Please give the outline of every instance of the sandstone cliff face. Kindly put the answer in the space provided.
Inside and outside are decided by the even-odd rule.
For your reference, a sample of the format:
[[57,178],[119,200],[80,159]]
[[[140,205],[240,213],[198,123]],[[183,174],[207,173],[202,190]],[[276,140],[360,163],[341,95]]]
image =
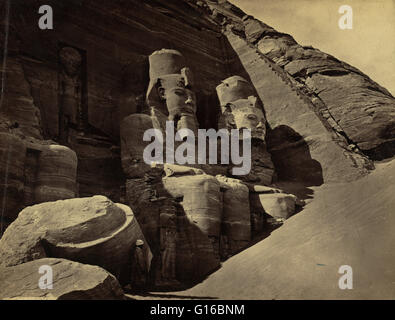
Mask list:
[[26,148],[21,139],[13,135],[1,132],[0,135],[0,146],[1,160],[0,169],[1,179],[0,186],[1,190],[7,197],[4,206],[3,218],[8,220],[6,222],[12,222],[18,213],[23,208],[24,192],[24,180],[25,160]]
[[[358,117],[356,108],[351,105],[353,115],[343,111],[338,114],[347,114],[347,118],[336,118],[332,109],[340,110],[338,101],[334,107],[322,97],[315,95],[309,84],[312,77],[301,83],[291,67],[275,71],[269,68],[274,61],[283,66],[267,49],[272,47],[263,43],[271,36],[288,45],[291,51],[299,48],[289,36],[282,40],[268,27],[250,18],[242,20],[245,13],[226,2],[206,1],[118,1],[110,3],[103,1],[87,1],[83,4],[73,3],[65,5],[58,1],[50,2],[54,10],[57,25],[53,32],[44,32],[38,28],[30,28],[37,23],[36,4],[15,4],[11,9],[12,33],[18,35],[11,41],[20,67],[13,77],[19,76],[24,84],[18,89],[9,78],[7,90],[21,91],[34,106],[32,115],[22,112],[17,113],[19,117],[24,117],[32,123],[25,134],[58,140],[62,66],[59,62],[59,50],[67,46],[75,48],[81,56],[80,75],[82,113],[85,120],[85,138],[77,138],[67,143],[77,154],[81,164],[77,178],[83,197],[98,193],[108,195],[115,201],[119,201],[122,195],[119,189],[124,184],[117,152],[109,152],[103,149],[115,150],[119,144],[119,129],[121,121],[128,115],[138,112],[141,108],[148,82],[148,55],[161,48],[172,48],[181,51],[195,76],[195,83],[198,106],[197,117],[201,128],[216,128],[219,108],[214,88],[228,77],[236,74],[252,80],[263,103],[270,129],[274,130],[273,136],[268,132],[268,142],[274,141],[273,154],[275,165],[281,169],[280,179],[298,179],[310,172],[309,179],[317,183],[324,179],[329,181],[355,178],[366,173],[372,164],[351,149],[371,150],[385,144],[388,139],[375,137],[375,141],[364,141],[374,147],[362,148],[355,137],[347,133],[341,122],[352,123]],[[373,121],[374,126],[380,125],[384,131],[385,123],[390,127],[388,107],[376,107],[380,121]],[[258,64],[250,65],[247,60],[255,56],[251,53],[248,57],[240,51],[247,52],[252,49],[251,45],[255,46]],[[333,154],[333,159],[340,159],[333,173],[325,164]],[[304,58],[295,61],[313,63],[319,54],[305,54]],[[364,120],[363,130],[348,126],[362,136],[368,136],[369,127]],[[296,166],[302,167],[296,177],[286,173]],[[347,67],[353,75],[372,83],[368,78]],[[392,98],[382,89],[387,106]],[[17,69],[10,56],[9,68]],[[233,25],[227,31],[222,33],[224,25]],[[311,100],[305,90],[313,94],[316,99]],[[117,175],[110,175],[111,168],[116,168]],[[309,156],[320,164],[309,163]],[[328,94],[332,100],[340,101],[332,94]],[[302,147],[293,146],[297,139]],[[380,99],[376,96],[369,95],[370,99]],[[290,115],[290,119],[282,119],[286,114]],[[328,58],[319,64],[334,60]],[[90,15],[89,22],[84,17]],[[322,74],[314,71],[314,76]],[[23,12],[23,18],[17,12]]]
[[7,61],[6,69],[1,71],[1,76],[6,82],[2,98],[1,119],[3,123],[7,122],[11,128],[19,129],[18,132],[24,136],[30,136],[38,139],[42,138],[41,124],[40,111],[34,103],[30,91],[30,87],[25,78],[24,70],[19,58],[13,57],[9,57]]
[[353,143],[368,155],[378,158],[390,156],[394,141],[394,114],[395,110],[394,99],[391,94],[357,69],[331,56],[311,47],[302,47],[289,35],[280,33],[268,26],[248,16],[243,22],[247,40],[256,46],[260,52],[278,64],[296,80],[298,85],[311,99],[316,108],[320,110],[323,116],[338,130],[342,133]]
[[282,68],[294,81],[295,87],[302,91],[313,102],[313,107],[336,132],[346,137],[348,143],[358,148],[367,155],[374,159],[381,159],[393,155],[394,137],[394,118],[395,106],[394,97],[384,88],[373,81],[359,70],[313,47],[299,45],[290,35],[281,33],[250,16],[244,16],[240,25],[243,30],[243,37],[261,53]]
[[347,181],[355,179],[367,173],[372,164],[362,155],[348,149],[347,141],[333,130],[326,121],[316,113],[312,103],[291,81],[283,70],[272,62],[257,49],[249,44],[245,39],[234,32],[232,25],[229,25],[225,33],[233,48],[237,52],[242,63],[248,72],[253,83],[264,104],[267,120],[271,130],[268,134],[269,151],[273,156],[274,164],[282,168],[279,171],[283,179],[296,180],[306,180],[310,183],[318,185],[323,181],[327,182],[343,180]]

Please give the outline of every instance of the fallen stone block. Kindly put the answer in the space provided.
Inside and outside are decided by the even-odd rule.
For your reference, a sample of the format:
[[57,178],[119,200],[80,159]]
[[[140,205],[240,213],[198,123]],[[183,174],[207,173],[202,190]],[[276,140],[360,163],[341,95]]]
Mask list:
[[125,299],[122,288],[115,277],[100,267],[83,264],[63,259],[45,258],[13,266],[0,269],[0,298],[8,300],[10,299],[15,300],[121,300]]
[[150,260],[151,253],[140,227],[130,208],[124,205],[114,203],[104,196],[96,196],[88,198],[79,198],[45,203],[25,208],[18,217],[7,229],[0,241],[0,266],[13,266],[33,260],[48,257],[64,258],[83,263],[100,266],[113,274],[118,278],[128,273],[132,253],[136,240],[140,239],[144,241],[144,248],[145,256]]

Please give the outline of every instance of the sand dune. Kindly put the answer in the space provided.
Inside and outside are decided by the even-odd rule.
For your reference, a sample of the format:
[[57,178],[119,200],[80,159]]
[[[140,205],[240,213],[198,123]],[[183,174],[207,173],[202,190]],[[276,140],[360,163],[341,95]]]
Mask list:
[[[395,171],[395,159],[376,164],[377,169],[368,176],[352,183],[325,185],[314,189],[314,197],[301,212],[287,220],[283,226],[275,231],[267,238],[223,263],[222,268],[208,277],[205,281],[194,287],[183,292],[171,293],[179,296],[210,297],[224,299],[395,299],[395,200],[394,193]],[[338,272],[341,265],[350,265],[353,270],[353,290],[339,290],[338,281],[341,276]]]

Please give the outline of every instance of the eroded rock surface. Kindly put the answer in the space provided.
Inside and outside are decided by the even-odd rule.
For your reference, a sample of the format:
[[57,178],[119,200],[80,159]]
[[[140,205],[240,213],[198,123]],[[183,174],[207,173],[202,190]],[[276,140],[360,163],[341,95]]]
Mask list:
[[[116,278],[108,272],[99,267],[56,258],[44,258],[10,267],[0,267],[0,299],[25,300],[121,300],[125,299],[122,289]],[[39,271],[41,266],[52,267],[52,289],[40,289],[39,282],[41,277],[48,272],[48,269],[41,273]],[[49,284],[46,280],[43,284]]]
[[299,45],[290,35],[279,32],[267,25],[247,15],[243,20],[246,37],[249,43],[256,45],[260,52],[278,64],[296,80],[296,84],[312,101],[315,107],[335,130],[347,136],[349,142],[357,146],[368,155],[377,158],[387,157],[393,155],[395,134],[394,127],[395,99],[387,90],[376,83],[367,76],[357,69],[339,60],[332,56],[312,47]]
[[77,158],[75,152],[67,147],[55,144],[51,141],[32,139],[23,139],[14,134],[6,132],[0,132],[0,171],[1,175],[0,186],[3,195],[5,195],[4,201],[3,216],[6,222],[11,223],[17,216],[20,210],[29,205],[50,201],[73,198],[78,194],[78,189],[76,181],[77,177]]
[[251,202],[251,206],[253,207],[255,212],[262,210],[267,214],[273,217],[273,218],[284,219],[284,220],[290,217],[295,211],[295,206],[297,202],[296,196],[288,194],[283,193],[263,194],[252,194],[250,198]]
[[5,120],[10,122],[13,128],[17,128],[21,135],[34,137],[40,139],[42,136],[40,110],[35,105],[30,92],[30,87],[26,79],[22,64],[18,58],[14,57],[9,57],[7,60],[7,68],[1,71],[0,75],[7,80],[2,97],[2,106],[0,114],[1,122]]
[[24,180],[25,162],[26,146],[21,140],[21,139],[11,134],[1,132],[0,135],[0,190],[2,194],[6,196],[6,201],[4,204],[4,214],[3,218],[7,219],[10,223],[16,217],[19,211],[23,208],[24,192]]
[[74,198],[77,194],[77,187],[76,183],[77,175],[77,157],[74,151],[67,147],[58,145],[48,145],[41,148],[38,158],[38,170],[35,178],[34,199],[34,203],[39,203],[58,200]]

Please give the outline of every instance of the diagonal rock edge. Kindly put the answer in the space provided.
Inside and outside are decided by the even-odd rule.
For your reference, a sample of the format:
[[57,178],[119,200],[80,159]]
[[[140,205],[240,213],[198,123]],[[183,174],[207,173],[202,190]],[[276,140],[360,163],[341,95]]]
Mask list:
[[241,10],[227,1],[212,1],[206,0],[206,8],[222,27],[223,33],[229,32],[244,40],[248,46],[255,49],[268,63],[272,64],[276,73],[296,91],[298,95],[308,103],[326,127],[335,133],[337,137],[337,143],[352,153],[363,154],[374,160],[379,160],[393,156],[395,149],[395,133],[394,129],[395,99],[387,90],[372,80],[358,69],[310,46],[302,46],[297,43],[292,36],[278,31],[251,16],[247,15]]

